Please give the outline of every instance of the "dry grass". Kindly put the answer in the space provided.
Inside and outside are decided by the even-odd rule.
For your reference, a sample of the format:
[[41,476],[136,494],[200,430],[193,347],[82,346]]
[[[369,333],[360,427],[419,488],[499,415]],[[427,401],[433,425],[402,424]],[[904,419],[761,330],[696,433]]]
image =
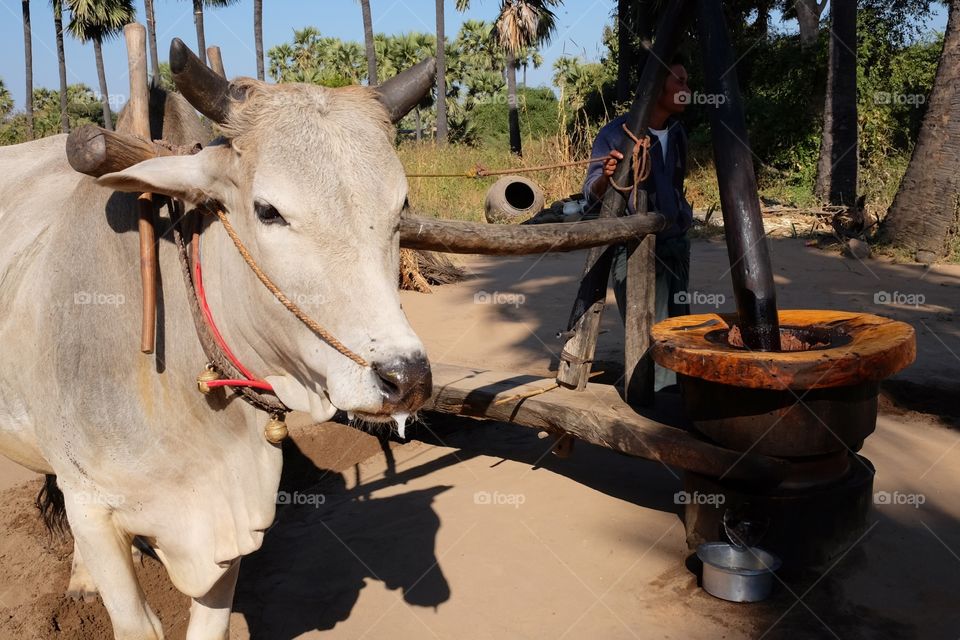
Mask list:
[[[589,158],[586,150],[577,150],[567,137],[560,135],[545,139],[527,139],[524,144],[524,158],[517,158],[506,149],[482,148],[454,145],[441,149],[431,143],[403,143],[397,151],[408,174],[433,173],[452,173],[465,174],[479,165],[491,170],[557,164]],[[496,178],[409,178],[411,206],[418,214],[450,219],[482,221],[485,194]],[[882,215],[891,204],[906,167],[906,159],[895,157],[861,171],[861,193],[867,194],[867,218],[872,221],[877,214]],[[685,184],[687,198],[696,211],[720,206],[719,190],[712,160],[699,161],[692,153]],[[581,191],[587,167],[578,166],[524,174],[544,189],[547,205]],[[760,182],[760,195],[770,201],[801,208],[815,208],[817,204],[810,185],[794,184],[786,180],[765,179]]]
[[[464,174],[479,165],[491,170],[558,164],[587,158],[586,154],[576,157],[571,153],[569,144],[561,137],[525,141],[523,158],[518,158],[506,150],[451,145],[441,150],[431,143],[406,143],[400,146],[398,154],[408,174],[441,173],[453,173]],[[497,178],[411,178],[409,199],[412,208],[417,214],[449,219],[484,221],[484,199],[487,191]],[[547,205],[581,191],[586,165],[523,174],[544,188]]]

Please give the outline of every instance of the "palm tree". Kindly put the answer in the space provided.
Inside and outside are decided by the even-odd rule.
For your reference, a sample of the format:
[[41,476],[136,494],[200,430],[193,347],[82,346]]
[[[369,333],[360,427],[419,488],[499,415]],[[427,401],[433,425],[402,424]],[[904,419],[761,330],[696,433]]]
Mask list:
[[254,0],[254,32],[256,53],[257,75],[258,79],[262,81],[265,79],[264,66],[263,37],[262,29],[263,7],[263,0]]
[[67,84],[64,43],[63,39],[62,0],[51,0],[53,12],[55,31],[56,45],[58,58],[60,91],[60,107],[61,133],[69,133],[69,126]]
[[369,86],[375,86],[379,84],[376,51],[374,37],[372,18],[369,0],[360,0],[364,31],[365,53],[367,61],[367,74]]
[[550,7],[561,5],[562,0],[502,0],[500,15],[497,19],[494,30],[496,39],[506,54],[506,66],[509,114],[510,140],[511,151],[517,155],[522,155],[522,149],[517,94],[516,72],[518,55],[526,48],[539,45],[548,41],[556,27],[556,18]]
[[446,49],[445,26],[445,11],[444,0],[436,0],[436,33],[437,45],[436,52],[437,70],[436,75],[437,97],[437,118],[436,141],[440,145],[446,145],[448,137],[448,126],[446,96],[447,92],[446,81]]
[[203,62],[206,63],[206,52],[204,26],[204,6],[211,7],[223,7],[231,5],[239,0],[192,0],[195,26],[197,35],[198,55]]
[[[385,40],[385,51],[388,66],[393,75],[416,64],[435,50],[436,42],[432,35],[417,33],[408,33],[398,36],[390,37]],[[421,142],[423,129],[423,118],[422,109],[429,107],[430,94],[414,108],[413,112],[415,125],[415,140]]]
[[26,103],[26,113],[27,127],[26,134],[28,140],[32,140],[34,135],[33,116],[33,76],[32,53],[32,37],[30,19],[30,11],[29,0],[22,0],[22,8],[24,39],[24,50],[26,93],[25,97]]
[[117,36],[122,30],[123,26],[135,20],[136,13],[131,0],[67,0],[71,13],[71,21],[68,28],[75,37],[82,42],[93,41],[102,103],[104,127],[113,130],[113,124],[109,104],[109,98],[102,52],[102,41]]
[[531,64],[534,69],[538,69],[543,65],[544,61],[543,57],[537,49],[532,47],[526,47],[518,57],[518,63],[523,69],[522,85],[525,89],[527,86],[527,74],[528,68]]
[[160,70],[160,66],[158,54],[154,8],[153,0],[144,0],[145,6],[145,15],[151,61],[151,67],[152,75],[155,80],[159,78]]
[[921,130],[908,167],[882,228],[884,240],[896,246],[911,251],[919,262],[929,263],[948,254],[953,242],[953,251],[957,252],[956,227],[960,209],[960,154],[956,153],[956,143],[960,138],[960,102],[956,101],[957,89],[960,84],[960,0],[950,0],[948,18],[941,57]]
[[0,79],[0,118],[4,118],[13,110],[14,102],[9,90],[5,86],[2,79]]

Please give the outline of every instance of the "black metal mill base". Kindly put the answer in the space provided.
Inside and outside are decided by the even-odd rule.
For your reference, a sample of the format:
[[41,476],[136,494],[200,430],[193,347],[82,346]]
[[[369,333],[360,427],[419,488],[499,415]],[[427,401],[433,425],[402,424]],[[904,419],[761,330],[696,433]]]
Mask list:
[[873,493],[874,467],[867,458],[850,453],[848,470],[839,480],[827,485],[795,489],[755,490],[690,472],[684,473],[684,490],[689,498],[683,513],[687,545],[691,551],[704,542],[725,540],[723,517],[728,510],[740,518],[767,525],[756,545],[773,552],[783,560],[783,571],[793,571],[827,565],[850,549],[866,531]]

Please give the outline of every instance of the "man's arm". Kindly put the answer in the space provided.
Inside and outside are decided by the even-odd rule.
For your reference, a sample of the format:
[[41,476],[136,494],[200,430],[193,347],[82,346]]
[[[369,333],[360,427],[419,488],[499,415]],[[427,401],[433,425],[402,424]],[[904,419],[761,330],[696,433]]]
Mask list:
[[623,156],[620,152],[613,148],[613,142],[611,138],[605,131],[601,131],[594,142],[590,158],[599,158],[609,155],[614,156],[602,163],[598,162],[589,165],[584,185],[584,194],[590,204],[602,199],[610,185],[610,180]]

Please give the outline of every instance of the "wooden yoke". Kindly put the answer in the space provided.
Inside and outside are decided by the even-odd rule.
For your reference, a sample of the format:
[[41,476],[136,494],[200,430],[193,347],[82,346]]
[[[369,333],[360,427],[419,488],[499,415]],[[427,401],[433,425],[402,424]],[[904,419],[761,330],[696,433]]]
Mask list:
[[[142,193],[138,201],[139,208],[140,266],[142,293],[141,353],[148,354],[154,353],[157,310],[157,281],[158,263],[155,224],[155,211],[152,193]],[[130,91],[128,106],[131,133],[145,140],[151,140],[149,117],[149,90],[147,77],[146,34],[143,25],[132,23],[124,26],[124,35],[127,45]]]

